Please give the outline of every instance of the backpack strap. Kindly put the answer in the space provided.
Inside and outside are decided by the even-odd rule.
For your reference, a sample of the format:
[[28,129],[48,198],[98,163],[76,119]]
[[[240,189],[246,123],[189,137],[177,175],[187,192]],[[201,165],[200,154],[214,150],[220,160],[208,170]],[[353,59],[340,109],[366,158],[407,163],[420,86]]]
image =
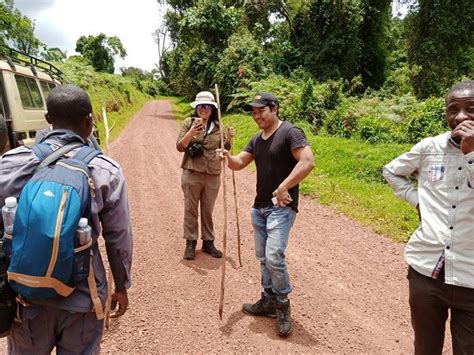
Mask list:
[[83,143],[77,142],[73,142],[75,143],[70,143],[63,146],[54,151],[53,151],[49,145],[45,143],[41,143],[33,146],[32,149],[35,154],[41,162],[35,170],[35,172],[42,169],[47,166],[54,162],[67,153],[74,149],[84,145]]
[[86,165],[89,164],[92,159],[101,154],[102,154],[101,151],[95,149],[91,147],[86,145],[87,146],[84,146],[75,153],[74,158],[75,159],[79,160],[85,163]]
[[92,259],[93,261],[93,253],[91,249],[90,256],[90,263],[88,280],[88,284],[95,313],[98,320],[100,320],[104,318],[104,313],[102,304],[100,299],[98,293],[95,277]]

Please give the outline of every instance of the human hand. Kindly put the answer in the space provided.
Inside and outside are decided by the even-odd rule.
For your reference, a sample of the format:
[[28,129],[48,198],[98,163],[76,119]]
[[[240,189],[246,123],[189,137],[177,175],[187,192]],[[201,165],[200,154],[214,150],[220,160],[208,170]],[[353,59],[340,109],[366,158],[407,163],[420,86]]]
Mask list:
[[202,131],[204,127],[201,118],[195,118],[188,132],[188,134],[189,134],[194,137],[200,134]]
[[118,292],[117,290],[111,297],[112,297],[111,306],[111,310],[115,310],[118,303],[118,310],[110,317],[114,318],[117,318],[123,315],[126,311],[128,307],[129,303],[127,292],[126,290]]
[[452,132],[452,137],[455,138],[461,139],[460,145],[461,151],[465,154],[467,154],[474,151],[474,122],[466,120],[460,123]]
[[278,187],[272,194],[277,200],[277,205],[280,207],[284,207],[288,204],[293,201],[287,189],[283,187]]
[[217,150],[216,148],[216,155],[221,159],[225,159],[229,154],[228,150],[222,148],[218,148]]

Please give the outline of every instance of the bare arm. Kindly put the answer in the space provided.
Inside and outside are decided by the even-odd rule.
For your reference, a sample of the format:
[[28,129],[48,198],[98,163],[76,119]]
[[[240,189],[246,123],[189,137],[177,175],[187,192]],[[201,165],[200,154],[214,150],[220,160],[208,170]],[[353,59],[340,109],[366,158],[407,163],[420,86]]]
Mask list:
[[226,150],[224,154],[227,158],[227,163],[228,167],[232,170],[241,170],[244,168],[254,160],[254,156],[250,153],[243,151],[242,151],[237,155],[230,155]]
[[289,196],[288,190],[300,183],[311,171],[315,166],[313,154],[310,146],[303,147],[292,150],[293,157],[298,161],[293,169],[286,179],[282,181],[277,189],[272,194],[278,198],[279,205],[285,205],[291,201],[291,199]]

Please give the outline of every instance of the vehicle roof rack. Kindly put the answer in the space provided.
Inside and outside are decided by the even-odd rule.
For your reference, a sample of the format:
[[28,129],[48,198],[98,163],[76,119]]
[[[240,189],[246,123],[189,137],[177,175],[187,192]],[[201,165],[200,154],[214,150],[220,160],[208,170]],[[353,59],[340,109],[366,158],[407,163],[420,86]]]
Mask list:
[[30,68],[33,74],[33,75],[37,76],[37,72],[36,68],[39,68],[53,79],[63,81],[63,74],[58,68],[51,64],[43,60],[9,47],[0,44],[0,59],[2,58],[6,59],[12,70],[16,70],[14,63],[20,64]]

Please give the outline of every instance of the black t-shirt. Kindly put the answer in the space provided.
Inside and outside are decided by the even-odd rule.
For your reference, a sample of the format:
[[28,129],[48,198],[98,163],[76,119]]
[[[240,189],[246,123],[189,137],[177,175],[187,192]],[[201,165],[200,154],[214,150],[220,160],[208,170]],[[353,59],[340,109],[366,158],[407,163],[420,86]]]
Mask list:
[[[254,208],[261,208],[273,206],[271,199],[273,197],[272,193],[276,190],[281,182],[287,178],[297,163],[292,154],[292,150],[309,145],[304,133],[301,129],[287,122],[282,122],[279,128],[268,139],[264,140],[261,135],[261,132],[253,136],[250,141],[243,150],[253,155],[257,169],[257,184],[256,188],[257,192],[254,203]],[[293,200],[288,206],[298,212],[298,200],[299,184],[289,190],[289,193]]]

